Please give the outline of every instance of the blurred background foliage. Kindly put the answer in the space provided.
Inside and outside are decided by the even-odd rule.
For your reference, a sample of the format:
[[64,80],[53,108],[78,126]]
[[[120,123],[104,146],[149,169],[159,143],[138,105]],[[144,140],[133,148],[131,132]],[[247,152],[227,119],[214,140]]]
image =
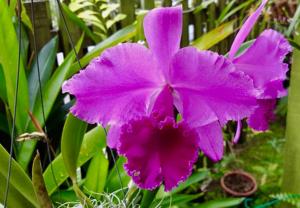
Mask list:
[[[265,207],[294,206],[300,206],[300,192],[299,163],[300,139],[298,131],[300,121],[299,52],[300,47],[298,23],[300,14],[299,3],[295,0],[270,0],[260,19],[251,33],[246,44],[240,50],[245,50],[253,40],[266,28],[273,28],[283,33],[294,47],[294,54],[289,56],[285,62],[290,63],[293,57],[292,76],[284,84],[292,89],[289,97],[278,100],[277,111],[277,119],[273,123],[270,130],[263,133],[255,132],[244,126],[240,143],[233,146],[230,141],[235,131],[235,124],[230,124],[224,130],[226,153],[221,163],[214,164],[201,154],[191,177],[170,193],[165,193],[162,188],[152,191],[139,190],[131,181],[123,169],[124,159],[106,147],[105,132],[100,126],[89,125],[68,114],[68,110],[74,102],[73,97],[61,94],[61,86],[63,82],[89,63],[92,59],[100,55],[103,50],[123,42],[137,42],[144,43],[145,39],[142,25],[144,16],[150,9],[161,6],[183,5],[184,13],[181,46],[193,45],[200,50],[210,49],[226,55],[237,31],[245,19],[257,6],[259,2],[254,0],[164,0],[160,1],[146,0],[67,0],[58,5],[56,0],[22,1],[22,7],[18,8],[16,0],[0,0],[0,89],[0,202],[3,203],[8,168],[10,140],[14,105],[15,82],[18,64],[18,50],[20,41],[21,55],[19,88],[14,146],[8,203],[8,207],[80,207],[80,202],[85,207],[195,207],[199,208],[238,207]],[[256,177],[259,189],[253,196],[246,198],[234,198],[223,191],[219,183],[221,177],[226,173],[233,170],[246,170]],[[21,26],[17,22],[19,8],[22,19]],[[41,87],[39,86],[38,70],[40,70]],[[42,88],[43,103],[40,98],[40,87]],[[38,50],[33,45],[35,35]],[[284,122],[288,111],[288,123]],[[19,37],[19,25],[22,30]],[[32,12],[35,20],[33,25]],[[286,124],[288,130],[285,135]]]

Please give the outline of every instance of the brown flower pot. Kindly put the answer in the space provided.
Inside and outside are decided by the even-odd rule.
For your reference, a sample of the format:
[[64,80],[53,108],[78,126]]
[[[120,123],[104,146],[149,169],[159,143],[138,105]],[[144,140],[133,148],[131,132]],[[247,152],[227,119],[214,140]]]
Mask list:
[[255,178],[251,175],[250,174],[243,171],[237,170],[239,171],[232,171],[228,173],[225,174],[221,179],[221,186],[225,192],[226,192],[231,195],[239,197],[243,197],[252,195],[257,189],[257,184]]

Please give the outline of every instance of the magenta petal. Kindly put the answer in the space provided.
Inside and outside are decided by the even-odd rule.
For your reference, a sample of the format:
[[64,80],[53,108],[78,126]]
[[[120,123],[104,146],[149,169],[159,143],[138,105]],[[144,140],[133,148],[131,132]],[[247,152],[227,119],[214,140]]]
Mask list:
[[249,118],[248,121],[248,125],[252,128],[258,131],[264,131],[268,130],[269,126],[269,122],[275,119],[275,115],[274,112],[276,105],[276,99],[265,99],[261,100],[258,100],[258,106],[259,106]]
[[239,141],[242,129],[243,125],[242,127],[242,121],[238,120],[240,121],[237,121],[237,126],[235,135],[233,139],[233,143],[235,144]]
[[197,132],[199,137],[199,146],[205,155],[209,157],[212,161],[216,162],[222,159],[224,146],[223,141],[222,129],[219,123],[218,122],[214,122],[207,125],[203,126],[197,128]]
[[270,98],[278,98],[283,97],[287,95],[287,89],[285,89],[283,84],[283,80],[274,80],[276,81],[271,81],[267,83],[266,84],[264,89],[263,90],[263,94],[260,96],[265,98],[267,99]]
[[187,47],[188,48],[181,49],[174,57],[171,69],[170,78],[171,86],[174,90],[175,100],[175,104],[177,108],[182,115],[184,120],[194,127],[202,126],[218,120],[223,124],[229,120],[240,120],[250,115],[256,106],[256,92],[254,88],[252,80],[241,72],[234,72],[234,67],[224,57],[212,52],[206,51],[198,52],[195,48]]
[[182,9],[179,5],[178,7],[158,8],[151,10],[146,16],[144,20],[144,30],[146,39],[148,43],[149,47],[153,52],[159,62],[161,66],[162,70],[164,70],[165,75],[167,75],[169,63],[173,55],[179,50],[182,28]]
[[158,69],[151,52],[146,48],[138,44],[122,44],[106,50],[99,58],[95,59],[84,69],[63,84],[63,92],[68,92],[76,97],[76,104],[71,108],[71,112],[78,117],[90,123],[100,123],[105,126],[122,122],[141,114],[145,114],[149,105],[151,100],[156,100],[152,98],[157,92],[161,90],[162,75]]
[[123,155],[128,158],[125,167],[127,173],[131,176],[133,180],[140,188],[149,189],[153,189],[157,187],[162,183],[165,185],[165,190],[168,191],[177,186],[179,182],[184,181],[191,174],[193,165],[198,156],[198,140],[196,132],[192,130],[184,123],[176,124],[173,118],[168,117],[163,121],[159,122],[155,119],[147,117],[144,117],[139,120],[133,120],[123,127],[120,139],[119,154]]
[[241,45],[245,40],[252,29],[254,25],[258,19],[262,11],[268,0],[262,0],[262,1],[261,5],[257,8],[257,10],[250,15],[241,28],[235,38],[229,52],[229,56],[227,57],[232,60],[237,52]]
[[[274,95],[271,97],[275,98],[280,95],[284,94],[284,90],[282,86],[282,82],[286,77],[286,73],[288,69],[288,65],[282,62],[286,55],[291,51],[291,47],[286,39],[279,33],[273,30],[269,29],[264,31],[256,40],[247,51],[246,51],[240,56],[234,59],[233,62],[236,66],[237,70],[242,71],[248,75],[254,80],[254,84],[256,88],[266,91],[267,94],[262,93],[262,97],[267,96]],[[270,83],[271,81],[275,81],[274,83]]]
[[117,148],[119,144],[120,135],[121,131],[121,126],[117,124],[116,125],[112,125],[109,129],[107,136],[107,146],[109,146],[111,148]]
[[[150,114],[154,117],[159,120],[159,119],[163,119],[167,116],[173,117],[174,116],[173,103],[173,98],[169,87],[165,86],[161,92],[159,92],[157,96],[155,94],[154,98],[155,100],[151,101],[151,102],[153,106],[149,106],[149,116]],[[119,142],[121,131],[121,125],[124,125],[122,124],[117,124],[111,126],[108,132],[107,138],[107,142],[108,146],[112,148],[116,148],[119,146]]]
[[158,119],[163,119],[167,116],[173,117],[174,116],[173,99],[172,93],[170,87],[167,85],[166,85],[156,98],[155,102],[151,102],[155,105],[152,108],[150,105],[149,110],[152,114],[154,116]]

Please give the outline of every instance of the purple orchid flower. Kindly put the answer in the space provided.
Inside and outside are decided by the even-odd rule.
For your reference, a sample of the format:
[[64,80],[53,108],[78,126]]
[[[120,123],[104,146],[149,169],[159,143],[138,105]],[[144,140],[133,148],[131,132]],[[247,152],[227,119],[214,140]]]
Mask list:
[[[133,43],[120,44],[103,52],[101,56],[95,59],[84,69],[63,84],[63,92],[68,92],[76,96],[76,104],[71,108],[71,112],[76,116],[89,123],[96,123],[110,127],[108,135],[108,145],[112,148],[117,148],[118,152],[127,158],[125,169],[139,187],[147,189],[153,189],[163,183],[167,192],[176,186],[179,182],[184,180],[191,174],[193,165],[198,155],[199,148],[210,158],[214,161],[221,160],[223,153],[223,145],[222,126],[229,120],[240,120],[251,115],[256,106],[257,91],[254,87],[252,79],[240,70],[236,70],[233,63],[216,53],[205,51],[199,51],[192,47],[180,48],[180,43],[182,23],[182,7],[177,7],[154,9],[147,14],[144,21],[144,29],[149,49],[141,45]],[[178,124],[174,118],[174,106],[184,119]]]
[[[283,82],[286,78],[286,73],[288,70],[288,65],[283,62],[285,57],[292,49],[287,40],[279,32],[269,29],[265,30],[244,53],[237,57],[235,55],[255,24],[268,0],[263,0],[261,4],[258,8],[245,22],[236,37],[231,47],[228,58],[234,64],[237,71],[241,71],[248,75],[253,79],[255,88],[260,92],[257,97],[258,106],[248,119],[248,125],[252,128],[259,131],[266,131],[269,127],[269,121],[273,120],[275,116],[273,112],[276,106],[276,99],[285,96],[287,93],[283,86]],[[235,136],[234,142],[238,141],[239,136]]]

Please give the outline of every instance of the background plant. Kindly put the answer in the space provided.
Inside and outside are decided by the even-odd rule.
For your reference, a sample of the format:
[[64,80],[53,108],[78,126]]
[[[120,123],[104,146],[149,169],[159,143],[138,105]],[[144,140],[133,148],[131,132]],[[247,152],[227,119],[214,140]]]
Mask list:
[[[283,169],[283,162],[281,154],[285,141],[284,136],[286,101],[282,100],[278,108],[281,113],[269,132],[263,133],[252,132],[248,129],[244,129],[241,145],[233,147],[227,142],[227,155],[220,164],[212,164],[201,154],[192,176],[171,193],[166,193],[161,189],[152,192],[139,190],[132,184],[122,167],[125,160],[106,147],[104,130],[99,126],[88,125],[66,113],[73,102],[65,102],[66,98],[61,93],[61,86],[63,82],[100,54],[104,49],[125,41],[144,41],[142,23],[146,10],[161,5],[170,6],[173,1],[138,1],[131,0],[123,1],[74,1],[62,3],[61,10],[65,18],[72,39],[71,43],[62,18],[58,16],[58,31],[52,31],[53,37],[50,36],[50,28],[44,33],[35,33],[39,50],[34,49],[32,40],[34,29],[39,32],[38,18],[34,26],[31,17],[31,2],[22,2],[22,24],[18,25],[17,16],[17,0],[6,1],[0,0],[0,45],[6,50],[0,50],[0,166],[0,202],[3,202],[9,156],[8,152],[13,114],[16,71],[18,62],[18,48],[21,48],[20,77],[15,135],[29,134],[21,141],[14,140],[14,149],[8,207],[43,207],[50,203],[58,207],[77,206],[80,202],[86,206],[102,205],[108,207],[113,205],[121,207],[167,207],[171,206],[184,207],[190,206],[201,207],[228,207],[245,206],[246,202],[254,206],[268,202],[274,198],[280,201],[289,201],[288,197],[279,194],[298,192],[290,181],[283,191],[280,189]],[[257,5],[257,1],[219,0],[218,2],[197,0],[191,1],[174,1],[173,5],[183,4],[184,12],[184,24],[181,45],[193,45],[200,49],[210,49],[226,54],[231,44],[234,34],[245,18]],[[265,27],[272,27],[282,31],[290,40],[296,51],[292,56],[296,57],[299,44],[295,31],[299,21],[299,5],[287,1],[279,6],[278,1],[270,1],[264,15],[254,29],[249,40],[254,39]],[[228,198],[217,184],[223,173],[233,169],[244,169],[254,174],[259,180],[259,190],[256,197],[247,202],[244,198]],[[293,91],[289,96],[288,139],[287,148],[296,146],[294,142],[297,137],[298,111],[296,100],[299,94],[296,81],[298,64],[295,60],[293,68],[291,87]],[[296,162],[285,162],[291,166],[292,172],[286,167],[285,181],[296,180]],[[51,161],[49,161],[46,140],[34,133],[42,131],[46,131],[49,139]],[[230,140],[234,133],[233,125],[224,130],[224,134]],[[40,97],[38,71],[38,61],[43,99],[43,106]],[[64,55],[62,62],[58,65],[56,54],[62,51]],[[44,187],[47,194],[35,194],[39,185]],[[287,161],[296,156],[297,152],[287,157]],[[39,9],[35,8],[35,17],[40,18],[38,14]],[[40,153],[40,161],[35,155],[37,149]],[[248,47],[249,43],[242,46],[241,51]],[[49,34],[49,39],[45,40],[45,33]],[[73,52],[72,42],[78,55]],[[17,33],[21,26],[21,36]],[[21,38],[21,46],[17,42]],[[293,153],[288,148],[287,153]],[[45,123],[43,117],[43,110],[45,117]],[[38,60],[34,54],[38,54]]]

